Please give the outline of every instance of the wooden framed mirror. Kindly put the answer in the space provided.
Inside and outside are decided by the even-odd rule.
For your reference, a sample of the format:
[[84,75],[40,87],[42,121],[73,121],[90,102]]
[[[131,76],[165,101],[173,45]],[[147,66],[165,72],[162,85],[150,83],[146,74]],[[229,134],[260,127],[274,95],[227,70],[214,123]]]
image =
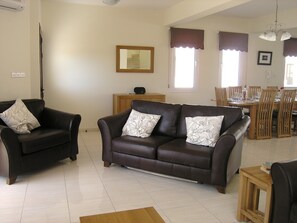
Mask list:
[[154,71],[154,47],[138,46],[129,46],[117,45],[116,48],[116,72],[138,73],[153,73]]

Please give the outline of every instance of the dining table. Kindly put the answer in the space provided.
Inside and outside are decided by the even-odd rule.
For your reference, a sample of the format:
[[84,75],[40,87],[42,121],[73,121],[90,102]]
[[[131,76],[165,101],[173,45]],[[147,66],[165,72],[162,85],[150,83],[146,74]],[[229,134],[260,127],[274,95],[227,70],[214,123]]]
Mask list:
[[[228,100],[228,105],[231,106],[236,107],[245,108],[249,110],[250,118],[250,125],[248,131],[248,135],[247,135],[249,139],[256,139],[256,131],[257,113],[257,109],[259,104],[259,100],[257,99],[248,99],[244,100],[242,99],[238,99],[236,100]],[[280,102],[280,101],[278,98],[274,103],[274,110],[278,110]],[[295,99],[295,102],[293,106],[293,110],[297,110],[297,102]]]

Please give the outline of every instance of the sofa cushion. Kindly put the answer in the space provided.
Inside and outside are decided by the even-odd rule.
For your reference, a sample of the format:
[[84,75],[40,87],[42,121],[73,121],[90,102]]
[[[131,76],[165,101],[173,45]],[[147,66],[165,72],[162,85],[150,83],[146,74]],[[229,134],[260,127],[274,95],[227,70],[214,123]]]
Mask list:
[[293,203],[291,207],[290,216],[290,222],[297,222],[297,203]]
[[33,131],[29,134],[23,135],[19,135],[18,137],[21,144],[22,152],[25,154],[29,154],[35,152],[36,152],[60,145],[70,142],[71,136],[70,137],[70,132],[64,130],[52,129],[46,129],[40,128]]
[[163,135],[167,136],[176,137],[177,129],[177,125],[179,118],[180,113],[181,105],[169,104],[157,102],[145,101],[136,100],[132,101],[132,109],[136,110],[143,113],[154,114],[161,115],[161,117],[153,132],[153,134],[159,135]]
[[[30,112],[40,121],[41,114],[45,106],[45,104],[44,100],[38,99],[24,99],[22,100]],[[12,101],[4,101],[0,102],[0,113],[6,110],[10,107],[15,103],[15,100],[10,100]],[[0,120],[0,125],[6,125],[1,119]]]
[[113,139],[112,144],[112,151],[115,152],[127,154],[152,159],[156,159],[156,153],[158,146],[159,146],[173,139],[171,137],[163,136],[152,136],[145,138],[141,138],[130,136],[122,136],[117,138]]
[[221,134],[233,124],[237,121],[242,119],[243,115],[242,111],[240,108],[230,107],[221,107],[211,106],[191,105],[182,105],[181,113],[179,122],[178,131],[178,137],[183,137],[185,138],[187,134],[185,117],[206,116],[216,116],[223,115],[224,117],[220,133]]
[[209,146],[210,146],[214,147],[219,137],[221,126],[224,116],[197,116],[195,117],[186,117],[187,138],[186,142],[198,145]]
[[30,131],[38,127],[40,127],[40,125],[38,121],[34,116],[27,108],[26,106],[21,99],[17,99],[13,105],[6,110],[4,112],[0,113],[0,117],[7,125],[10,128],[15,132],[19,134],[23,134],[30,133]]
[[158,148],[157,159],[161,161],[189,166],[204,169],[211,169],[211,163],[213,151],[213,147],[207,147],[198,145],[194,145],[186,142],[185,139],[183,139],[179,138],[162,145]]
[[139,112],[133,109],[132,110],[122,130],[122,136],[126,135],[144,138],[149,137],[155,127],[161,116],[160,115],[148,114]]

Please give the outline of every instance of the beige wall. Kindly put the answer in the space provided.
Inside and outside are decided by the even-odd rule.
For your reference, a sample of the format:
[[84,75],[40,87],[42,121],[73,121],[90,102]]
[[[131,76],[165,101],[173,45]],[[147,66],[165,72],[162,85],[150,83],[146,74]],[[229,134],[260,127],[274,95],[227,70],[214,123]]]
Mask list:
[[[276,85],[281,86],[283,82],[283,69],[282,42],[267,42],[259,39],[254,27],[255,21],[228,17],[211,16],[177,27],[205,29],[205,50],[200,51],[198,87],[193,93],[171,92],[168,88],[169,58],[169,28],[164,25],[163,11],[122,9],[115,7],[100,7],[63,3],[52,0],[36,0],[27,2],[27,8],[21,12],[0,11],[0,26],[1,30],[0,41],[0,84],[0,100],[9,99],[39,97],[38,24],[42,20],[44,43],[44,70],[45,98],[47,106],[82,115],[81,129],[97,129],[96,123],[98,118],[112,114],[112,93],[132,93],[135,86],[144,86],[148,92],[157,92],[166,94],[167,102],[197,104],[214,104],[211,100],[214,96],[214,86],[219,86],[219,74],[220,64],[218,46],[218,31],[249,32],[249,51],[247,59],[246,85]],[[142,45],[155,47],[155,72],[150,74],[115,73],[115,45]],[[273,52],[272,66],[257,66],[257,54],[259,50]],[[11,71],[21,71],[27,74],[26,78],[15,79],[11,78]]]
[[[219,86],[220,61],[218,47],[218,31],[229,31],[250,33],[249,42],[249,52],[247,58],[247,71],[244,83],[249,85],[258,84],[263,86],[270,85],[282,85],[283,74],[282,43],[271,43],[259,39],[258,34],[252,32],[250,21],[245,19],[211,16],[186,24],[178,26],[185,28],[196,28],[205,30],[205,50],[200,52],[200,62],[198,84],[198,89],[191,93],[181,92],[172,92],[168,90],[169,56],[169,29],[163,25],[163,12],[148,10],[133,10],[108,7],[99,7],[62,3],[48,0],[44,0],[42,6],[42,16],[45,33],[46,57],[45,79],[46,99],[48,105],[71,112],[76,112],[82,114],[82,129],[97,128],[96,122],[100,117],[112,114],[112,93],[127,93],[132,92],[135,86],[144,86],[148,92],[158,92],[166,94],[167,102],[197,104],[214,104],[211,100],[214,96],[214,86]],[[155,72],[151,74],[143,74],[115,73],[115,45],[126,45],[146,45],[155,47]],[[257,54],[259,50],[268,51],[273,51],[273,61],[272,66],[257,66]]]
[[[35,27],[38,26],[40,9],[38,7],[41,1],[37,0],[32,1],[27,1],[25,9],[23,11],[17,12],[5,10],[0,10],[0,28],[1,32],[0,37],[0,59],[1,63],[0,70],[0,100],[11,100],[17,98],[30,98],[39,96],[38,92],[39,87],[37,85],[39,78],[39,65],[37,60],[36,62],[36,51],[38,51],[38,44],[35,37],[38,33]],[[26,72],[26,78],[11,78],[11,72]]]
[[[168,29],[162,25],[162,15],[159,11],[119,9],[110,7],[96,7],[50,1],[43,1],[42,8],[42,14],[45,44],[45,97],[47,105],[71,112],[76,112],[82,115],[81,128],[97,128],[97,122],[98,118],[112,113],[112,93],[132,93],[135,86],[144,86],[148,92],[155,92],[166,93],[167,88],[168,58]],[[131,73],[115,73],[116,45],[130,45],[151,46],[155,47],[155,72],[147,74]]]

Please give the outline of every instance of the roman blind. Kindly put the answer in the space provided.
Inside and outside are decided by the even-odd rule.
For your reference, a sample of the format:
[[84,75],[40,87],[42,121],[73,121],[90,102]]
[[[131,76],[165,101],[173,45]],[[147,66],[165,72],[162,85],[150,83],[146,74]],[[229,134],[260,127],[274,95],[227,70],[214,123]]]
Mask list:
[[225,32],[220,31],[219,34],[219,50],[235,50],[244,52],[248,52],[248,34],[243,33]]
[[179,28],[170,28],[171,40],[170,44],[171,48],[178,47],[188,47],[198,49],[204,49],[204,30],[189,29]]
[[285,40],[284,43],[283,54],[285,57],[288,56],[297,56],[297,38],[290,38],[289,40]]

